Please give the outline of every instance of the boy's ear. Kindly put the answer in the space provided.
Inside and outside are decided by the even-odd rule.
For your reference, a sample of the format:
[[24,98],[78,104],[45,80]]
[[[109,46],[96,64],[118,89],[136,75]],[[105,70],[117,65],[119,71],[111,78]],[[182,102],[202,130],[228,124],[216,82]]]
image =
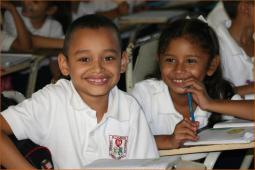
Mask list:
[[121,61],[121,73],[124,73],[126,71],[128,63],[129,63],[129,59],[128,54],[125,50],[122,54]]
[[57,12],[58,8],[57,6],[52,6],[48,8],[46,12],[47,15],[51,16],[55,14]]
[[208,76],[212,76],[218,67],[219,67],[220,63],[220,59],[218,55],[214,57],[209,66],[207,70],[207,74]]
[[68,76],[69,74],[69,68],[66,56],[65,57],[63,53],[60,53],[58,56],[58,64],[61,72],[64,76]]

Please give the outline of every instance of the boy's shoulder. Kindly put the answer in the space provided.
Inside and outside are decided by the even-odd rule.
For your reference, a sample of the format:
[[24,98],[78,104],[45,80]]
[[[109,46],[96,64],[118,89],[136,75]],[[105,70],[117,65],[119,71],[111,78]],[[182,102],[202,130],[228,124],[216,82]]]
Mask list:
[[65,79],[61,79],[59,80],[54,84],[50,84],[46,85],[43,89],[39,90],[43,93],[48,93],[52,95],[62,96],[66,96],[66,97],[70,94],[72,93],[72,88],[71,81]]

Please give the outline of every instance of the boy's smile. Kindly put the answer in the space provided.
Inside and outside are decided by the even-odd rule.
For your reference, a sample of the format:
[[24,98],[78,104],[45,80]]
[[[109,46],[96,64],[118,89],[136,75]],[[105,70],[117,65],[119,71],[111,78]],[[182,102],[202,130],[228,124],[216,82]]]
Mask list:
[[124,71],[125,66],[125,62],[123,62],[125,57],[121,57],[121,51],[119,42],[117,36],[111,29],[107,28],[96,28],[92,29],[86,28],[83,29],[79,28],[73,32],[70,42],[67,59],[65,56],[60,57],[65,61],[62,64],[64,65],[64,69],[62,69],[62,73],[66,75],[70,75],[75,88],[84,100],[91,97],[108,97],[109,92],[118,82],[120,77],[120,73]]

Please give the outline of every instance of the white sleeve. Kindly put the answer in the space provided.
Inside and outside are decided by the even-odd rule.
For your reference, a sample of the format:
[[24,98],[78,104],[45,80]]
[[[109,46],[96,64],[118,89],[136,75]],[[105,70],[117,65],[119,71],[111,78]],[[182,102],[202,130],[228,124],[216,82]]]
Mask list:
[[23,101],[23,102],[15,106],[10,107],[1,113],[8,123],[16,137],[20,140],[23,139],[30,139],[38,144],[42,144],[47,136],[50,130],[49,130],[51,123],[53,123],[52,119],[54,115],[52,114],[53,112],[52,106],[56,105],[54,98],[50,93],[51,90],[49,88],[45,88],[33,94],[31,98]]
[[145,118],[144,114],[140,108],[137,109],[139,110],[132,110],[134,111],[132,115],[130,127],[130,133],[129,137],[130,137],[128,144],[129,144],[128,148],[129,148],[128,154],[128,158],[131,159],[145,159],[158,158],[159,156],[157,148],[156,143]]
[[142,108],[143,112],[144,112],[148,123],[152,122],[151,108],[152,100],[151,102],[152,98],[153,97],[151,97],[149,92],[148,91],[144,86],[143,84],[139,84],[139,83],[135,85],[131,92],[131,95],[135,98]]
[[52,20],[51,24],[53,25],[51,26],[50,30],[51,28],[50,33],[50,37],[55,38],[63,38],[64,35],[62,26],[58,21]]
[[7,33],[8,32],[2,31],[0,33],[0,51],[9,51],[11,46],[16,38],[16,36],[12,36]]
[[3,30],[4,30],[9,34],[15,36],[17,35],[16,27],[14,21],[14,20],[10,12],[8,11],[7,10],[4,14],[3,25]]

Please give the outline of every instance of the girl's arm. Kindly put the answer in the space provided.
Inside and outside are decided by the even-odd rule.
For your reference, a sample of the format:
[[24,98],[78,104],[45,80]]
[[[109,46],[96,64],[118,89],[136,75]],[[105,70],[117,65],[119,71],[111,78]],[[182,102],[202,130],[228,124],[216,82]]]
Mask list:
[[59,38],[50,38],[41,36],[33,35],[32,38],[32,40],[34,48],[41,49],[39,48],[55,49],[53,48],[59,49],[63,48],[64,40]]
[[186,82],[185,86],[190,88],[188,88],[184,90],[188,93],[192,93],[192,96],[196,103],[201,109],[224,114],[233,116],[245,119],[254,120],[254,114],[253,116],[254,110],[254,100],[234,100],[220,99],[216,100],[209,97],[205,89],[204,85],[200,82],[194,79],[191,79]]
[[236,93],[240,95],[240,96],[244,96],[248,94],[254,94],[255,93],[254,89],[255,91],[254,87],[254,83],[248,85],[246,85],[235,87]]
[[25,51],[29,51],[32,49],[32,45],[31,36],[23,22],[18,12],[17,11],[15,6],[9,2],[5,1],[1,1],[1,8],[5,8],[5,9],[9,10],[13,17],[15,24],[17,32],[17,36],[12,45],[11,48],[16,50]]
[[204,105],[204,109],[209,111],[214,112],[220,113],[237,117],[250,120],[254,120],[254,100],[210,100],[210,101],[205,107]]

